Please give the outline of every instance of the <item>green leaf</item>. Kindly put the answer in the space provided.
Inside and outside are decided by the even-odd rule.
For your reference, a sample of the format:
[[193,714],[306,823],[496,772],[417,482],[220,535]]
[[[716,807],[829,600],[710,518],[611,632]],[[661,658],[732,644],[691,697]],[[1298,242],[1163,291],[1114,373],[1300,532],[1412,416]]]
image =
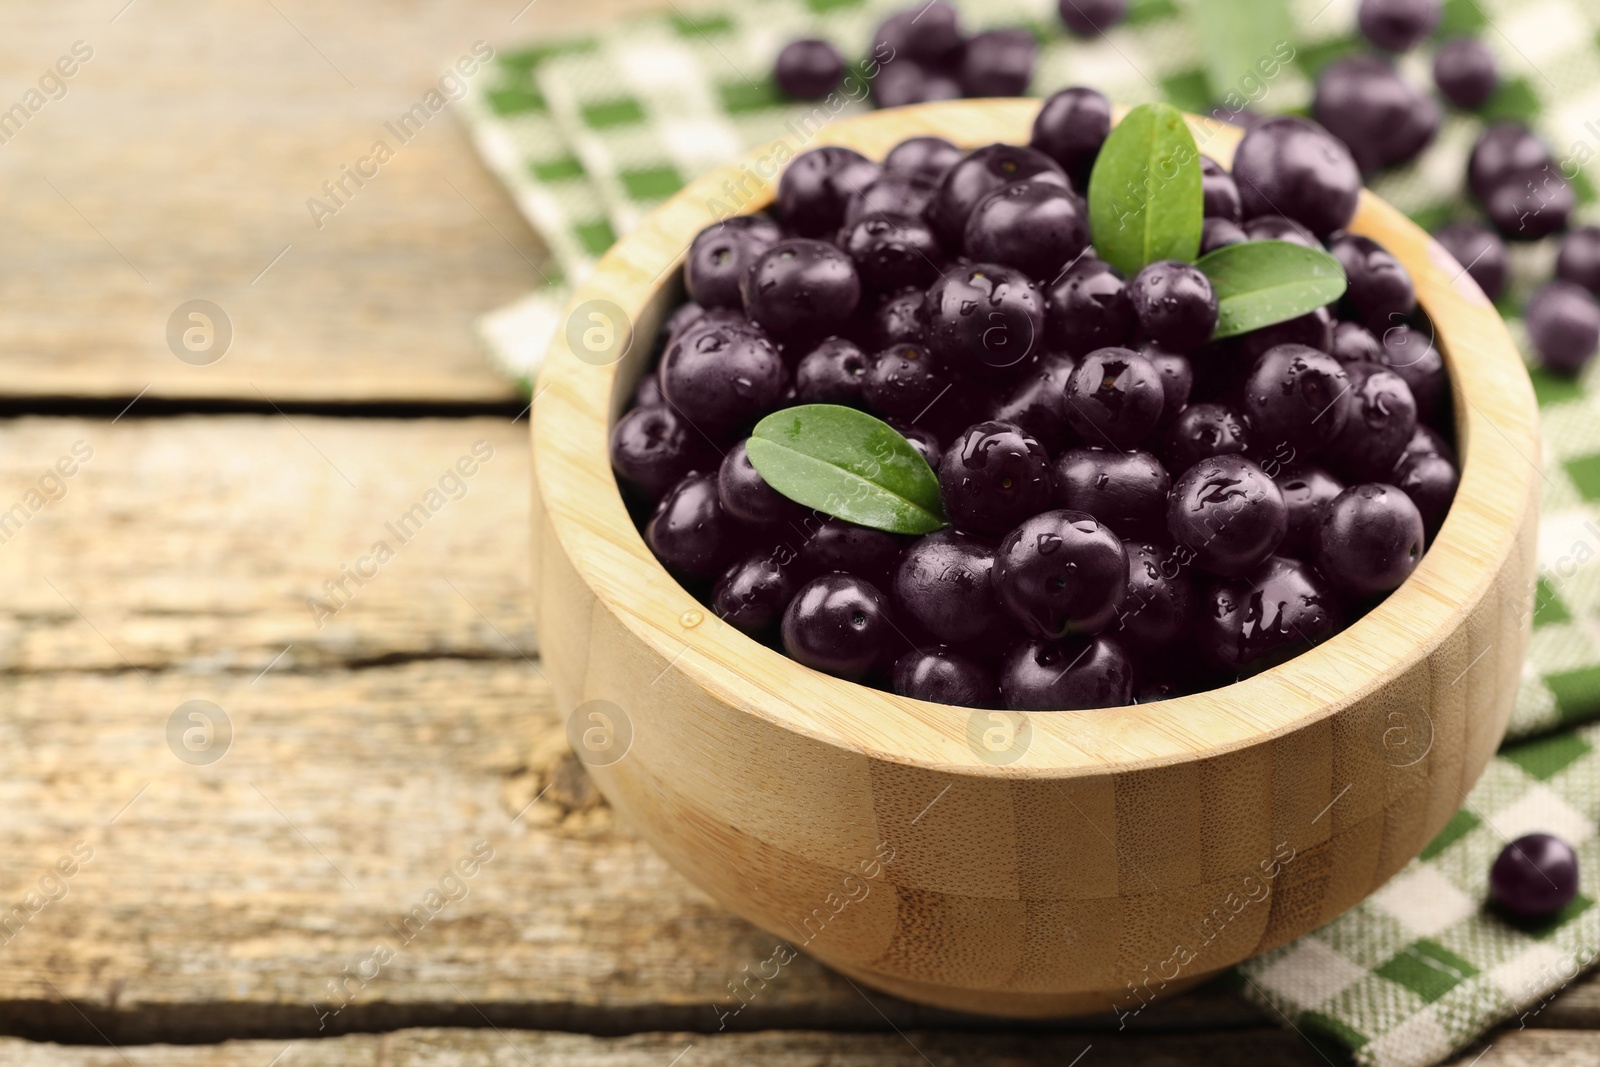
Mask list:
[[1198,0],[1191,22],[1197,30],[1213,102],[1233,111],[1258,104],[1271,93],[1270,85],[1281,72],[1282,66],[1296,57],[1293,41],[1297,38],[1288,0]]
[[1195,265],[1208,276],[1218,299],[1218,320],[1213,339],[1229,337],[1295,318],[1337,300],[1347,288],[1346,278],[1338,260],[1326,252],[1285,240],[1250,241],[1220,248],[1199,259]]
[[751,464],[776,491],[801,504],[856,524],[895,533],[924,534],[945,526],[937,477],[919,452],[893,427],[861,411],[837,405],[815,404],[786,408],[760,420],[746,445]]
[[1198,149],[1181,113],[1168,104],[1156,103],[1137,106],[1111,131],[1099,154],[1090,177],[1088,193],[1091,235],[1099,256],[1130,276],[1152,261],[1171,259],[1192,262],[1199,248],[1203,218],[1203,198]]

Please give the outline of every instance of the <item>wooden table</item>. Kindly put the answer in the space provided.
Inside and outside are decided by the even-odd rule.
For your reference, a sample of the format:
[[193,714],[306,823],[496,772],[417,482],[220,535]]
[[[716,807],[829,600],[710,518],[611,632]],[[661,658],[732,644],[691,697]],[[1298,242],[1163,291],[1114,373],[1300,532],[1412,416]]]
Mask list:
[[[596,12],[550,0],[365,2],[325,6],[301,0],[77,0],[12,7],[0,45],[3,109],[81,39],[94,55],[0,150],[0,408],[0,836],[0,1063],[31,1065],[383,1065],[1071,1064],[1202,1063],[1321,1064],[1270,1017],[1217,988],[1159,1004],[1121,1034],[1111,1016],[1027,1028],[930,1011],[862,990],[801,958],[719,1031],[730,982],[771,953],[773,939],[713,906],[618,825],[566,748],[563,717],[542,680],[529,610],[527,433],[520,398],[481,361],[469,323],[536,283],[540,244],[472,155],[454,117],[433,123],[319,231],[304,203],[477,38],[504,43]],[[1494,1040],[1479,1064],[1591,1063],[1600,1057],[1600,983],[1585,982]],[[191,298],[221,305],[235,330],[226,358],[201,367],[176,359],[165,340],[168,317]],[[402,540],[389,529],[474,448],[493,455]],[[393,555],[363,563],[380,540]]]

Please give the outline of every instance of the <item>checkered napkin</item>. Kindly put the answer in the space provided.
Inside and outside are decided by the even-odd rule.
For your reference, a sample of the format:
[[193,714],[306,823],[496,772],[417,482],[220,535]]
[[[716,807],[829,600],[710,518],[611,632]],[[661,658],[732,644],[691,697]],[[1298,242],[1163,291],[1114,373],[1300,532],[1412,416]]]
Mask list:
[[[1241,991],[1275,1010],[1307,1037],[1378,1067],[1431,1064],[1507,1019],[1526,1019],[1600,954],[1600,912],[1586,894],[1544,924],[1513,926],[1483,909],[1489,866],[1506,840],[1535,829],[1556,833],[1578,848],[1585,892],[1600,897],[1600,721],[1600,674],[1600,365],[1575,382],[1533,372],[1544,421],[1545,470],[1538,584],[1531,646],[1506,745],[1445,831],[1411,864],[1358,908],[1304,938],[1238,968]],[[526,383],[563,314],[568,290],[612,242],[694,176],[782,133],[787,122],[810,109],[782,99],[769,77],[774,56],[786,41],[801,34],[830,38],[848,55],[865,55],[876,23],[907,0],[754,0],[686,12],[667,0],[665,12],[607,27],[605,32],[505,51],[464,103],[476,145],[551,249],[550,285],[483,320],[479,330],[499,365]],[[1443,34],[1475,33],[1498,53],[1505,83],[1484,113],[1533,122],[1572,171],[1585,222],[1600,219],[1587,175],[1600,152],[1600,8],[1590,0],[1447,0]],[[1035,91],[1087,83],[1128,104],[1160,98],[1202,113],[1215,105],[1195,18],[1224,0],[1132,0],[1127,24],[1091,41],[1064,37],[1051,0],[956,0],[968,27],[1027,26],[1040,38]],[[1461,191],[1465,161],[1482,119],[1453,113],[1420,161],[1376,179],[1373,189],[1429,229],[1473,214]],[[1316,70],[1336,57],[1364,49],[1353,32],[1356,0],[1292,0],[1296,61],[1271,81],[1261,109],[1305,110]],[[1555,248],[1546,242],[1512,248],[1513,283],[1501,306],[1519,342],[1525,338],[1517,315],[1529,292],[1550,275]],[[1426,48],[1400,62],[1414,83],[1428,85]]]

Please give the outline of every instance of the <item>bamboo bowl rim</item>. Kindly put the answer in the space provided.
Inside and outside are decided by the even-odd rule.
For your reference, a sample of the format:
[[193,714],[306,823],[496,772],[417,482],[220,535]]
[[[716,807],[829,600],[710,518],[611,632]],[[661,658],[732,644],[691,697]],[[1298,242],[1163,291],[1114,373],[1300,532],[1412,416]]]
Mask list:
[[[728,214],[758,211],[771,204],[783,159],[820,144],[846,144],[876,160],[905,137],[937,134],[967,148],[996,141],[1025,143],[1040,102],[1021,99],[944,102],[870,113],[832,123],[801,144],[798,135],[775,141],[690,183],[609,250],[573,295],[567,315],[589,300],[612,301],[634,322],[646,321],[622,361],[598,367],[575,356],[565,331],[557,332],[539,376],[531,420],[535,482],[553,534],[603,610],[610,611],[660,659],[727,706],[845,751],[890,762],[979,776],[1064,778],[1148,768],[1213,756],[1277,738],[1336,714],[1416,664],[1462,625],[1469,610],[1486,596],[1532,506],[1540,459],[1537,410],[1530,380],[1503,321],[1469,275],[1416,225],[1365,189],[1349,231],[1376,237],[1407,267],[1434,328],[1451,380],[1462,478],[1447,520],[1412,576],[1379,606],[1327,641],[1260,675],[1207,692],[1146,704],[1087,711],[1007,713],[1032,734],[1016,761],[999,766],[978,752],[973,731],[994,724],[993,712],[916,701],[813,671],[748,637],[703,608],[656,560],[629,518],[609,462],[609,434],[621,402],[617,387],[620,363],[648,360],[663,309],[657,301],[698,230]],[[1201,151],[1229,167],[1242,130],[1186,115]]]

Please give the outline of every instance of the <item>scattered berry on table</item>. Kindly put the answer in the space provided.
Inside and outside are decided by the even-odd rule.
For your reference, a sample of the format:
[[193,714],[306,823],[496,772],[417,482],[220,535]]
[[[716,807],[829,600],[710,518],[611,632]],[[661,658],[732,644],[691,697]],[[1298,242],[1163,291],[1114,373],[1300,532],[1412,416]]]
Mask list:
[[1576,853],[1565,841],[1546,833],[1529,833],[1509,842],[1502,850],[1492,866],[1489,879],[1491,900],[1513,914],[1529,918],[1541,918],[1555,913],[1575,897],[1579,887],[1579,871]]

